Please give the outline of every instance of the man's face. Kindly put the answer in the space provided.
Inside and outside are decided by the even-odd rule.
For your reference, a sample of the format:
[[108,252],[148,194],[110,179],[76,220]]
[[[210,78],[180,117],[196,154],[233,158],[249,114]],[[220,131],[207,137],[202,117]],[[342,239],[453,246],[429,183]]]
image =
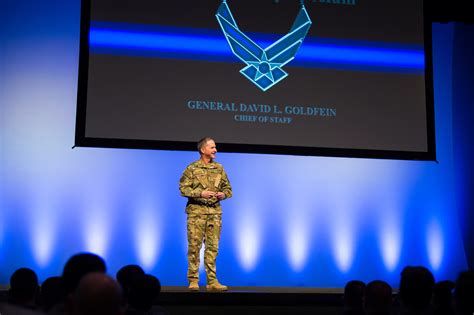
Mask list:
[[212,140],[210,140],[206,142],[206,144],[202,147],[201,151],[202,155],[210,159],[215,159],[215,158],[217,151],[215,142]]

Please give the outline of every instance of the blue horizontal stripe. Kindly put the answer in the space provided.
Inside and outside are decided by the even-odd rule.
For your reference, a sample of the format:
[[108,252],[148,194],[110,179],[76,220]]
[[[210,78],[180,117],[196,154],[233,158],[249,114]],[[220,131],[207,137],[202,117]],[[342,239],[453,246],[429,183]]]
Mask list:
[[[164,31],[152,30],[154,31],[112,29],[104,27],[96,27],[92,26],[90,30],[90,47],[92,53],[119,55],[148,56],[182,59],[234,62],[241,62],[232,53],[224,36],[217,31],[206,30],[202,35],[195,31],[191,33],[179,32],[179,28],[173,29],[166,27]],[[337,44],[319,43],[312,38],[303,43],[295,58],[287,67],[304,67],[349,69],[422,73],[425,67],[423,49],[410,48],[406,49],[401,48],[399,44],[394,44],[395,48],[389,48],[386,42],[377,47],[375,42],[370,46],[354,45],[352,40],[350,45],[343,45],[339,39]],[[278,37],[274,35],[269,35],[264,38],[256,36],[255,41],[262,47],[269,47]]]

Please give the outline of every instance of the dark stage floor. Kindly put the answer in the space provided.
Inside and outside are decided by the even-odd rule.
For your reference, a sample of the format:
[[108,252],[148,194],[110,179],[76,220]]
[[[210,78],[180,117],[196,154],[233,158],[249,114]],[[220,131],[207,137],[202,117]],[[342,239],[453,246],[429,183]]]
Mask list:
[[[184,286],[164,286],[157,303],[172,315],[191,314],[195,315],[234,314],[264,315],[269,314],[275,315],[286,314],[341,314],[342,294],[343,290],[339,288],[306,288],[284,287],[236,287],[230,286],[230,290],[226,292],[206,292],[204,285],[199,292],[191,292]],[[7,288],[3,287],[0,291],[0,302],[6,301],[7,293]]]
[[163,287],[159,300],[159,304],[168,310],[172,314],[292,314],[341,314],[342,294],[343,290],[339,288],[304,288],[282,287],[230,287],[230,290],[226,292],[206,292],[204,285],[199,292],[189,292],[186,287]]

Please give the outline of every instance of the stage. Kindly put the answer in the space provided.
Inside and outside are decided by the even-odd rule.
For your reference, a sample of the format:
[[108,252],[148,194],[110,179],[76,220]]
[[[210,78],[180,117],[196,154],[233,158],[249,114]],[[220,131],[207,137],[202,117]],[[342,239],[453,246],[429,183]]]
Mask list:
[[[286,314],[340,314],[342,307],[342,296],[343,290],[339,288],[309,288],[287,287],[236,287],[230,286],[230,290],[226,292],[206,292],[204,285],[199,292],[191,292],[184,286],[164,286],[156,303],[167,310],[171,315],[192,314]],[[5,302],[7,298],[7,288],[2,287],[0,291],[0,302]]]
[[230,290],[226,292],[206,292],[204,285],[199,292],[192,292],[188,291],[187,287],[176,286],[176,287],[169,286],[162,288],[158,303],[173,314],[289,314],[339,314],[341,310],[343,289],[339,288],[309,288],[287,287],[237,287],[229,286]]

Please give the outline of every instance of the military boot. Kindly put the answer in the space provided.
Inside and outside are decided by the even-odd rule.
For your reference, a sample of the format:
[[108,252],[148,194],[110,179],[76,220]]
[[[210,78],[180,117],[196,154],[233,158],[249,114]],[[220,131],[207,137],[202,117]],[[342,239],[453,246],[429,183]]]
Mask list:
[[216,281],[211,283],[206,286],[207,291],[226,291],[228,290],[228,286],[223,285]]
[[199,286],[198,281],[190,281],[189,284],[188,289],[191,291],[199,291]]

